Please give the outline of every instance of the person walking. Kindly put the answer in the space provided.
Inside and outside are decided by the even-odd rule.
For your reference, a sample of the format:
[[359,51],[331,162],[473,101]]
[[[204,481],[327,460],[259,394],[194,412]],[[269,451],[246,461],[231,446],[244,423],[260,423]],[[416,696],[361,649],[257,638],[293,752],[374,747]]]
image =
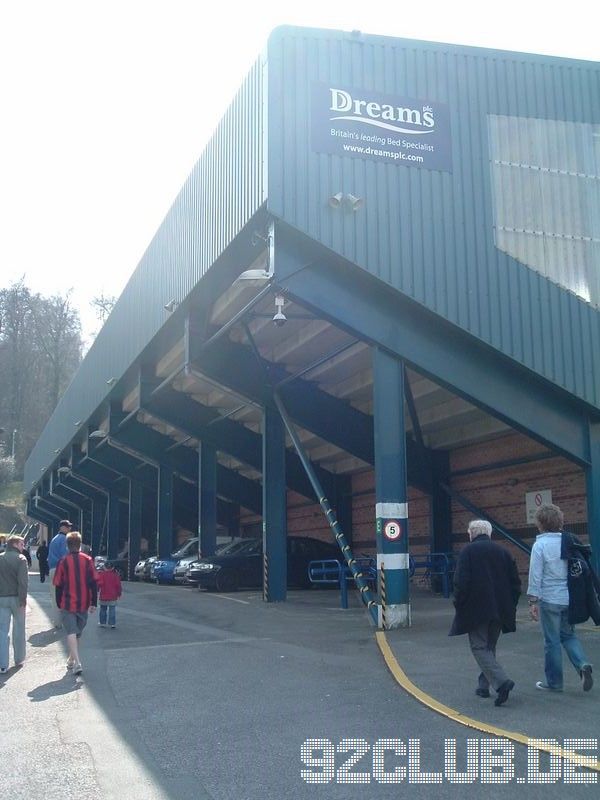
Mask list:
[[48,559],[48,547],[44,541],[38,546],[36,553],[36,557],[38,561],[40,578],[40,582],[44,583],[46,578],[49,574]]
[[50,594],[51,598],[50,611],[50,618],[52,623],[55,628],[61,628],[61,619],[59,610],[56,604],[55,596],[54,579],[55,573],[59,562],[68,552],[66,541],[66,536],[72,529],[72,524],[68,519],[60,520],[58,533],[51,539],[48,551],[48,563],[50,582]]
[[66,668],[78,676],[83,671],[79,652],[78,642],[87,623],[88,612],[94,613],[97,603],[97,574],[91,557],[81,552],[81,534],[73,530],[66,535],[68,553],[58,564],[53,580],[56,596],[56,602],[61,614],[61,622],[66,634],[69,655]]
[[568,549],[564,544],[573,540],[570,534],[563,533],[564,515],[558,506],[550,504],[539,507],[535,517],[535,522],[539,532],[533,546],[530,559],[529,580],[527,591],[531,618],[540,622],[544,641],[544,660],[545,680],[536,682],[536,688],[547,691],[563,692],[563,679],[562,646],[581,680],[583,691],[590,691],[593,685],[592,667],[585,654],[581,643],[569,618],[570,602],[568,567]]
[[455,616],[449,636],[468,634],[471,651],[481,671],[476,694],[484,698],[490,697],[490,685],[496,692],[495,706],[499,706],[505,703],[515,685],[496,659],[496,646],[501,632],[507,633],[516,631],[516,609],[521,591],[521,584],[515,561],[505,548],[491,541],[492,526],[487,520],[474,520],[469,523],[468,532],[470,543],[461,550],[454,575],[454,594]]
[[122,587],[121,580],[110,561],[106,561],[103,570],[98,574],[99,602],[99,627],[106,627],[108,623],[113,630],[116,626],[116,607],[122,593]]
[[24,543],[22,536],[10,535],[6,542],[6,548],[0,555],[0,673],[4,674],[8,671],[9,659],[9,637],[11,620],[12,618],[12,636],[14,660],[16,667],[22,665],[26,656],[26,611],[28,584],[28,568],[26,559],[22,554]]

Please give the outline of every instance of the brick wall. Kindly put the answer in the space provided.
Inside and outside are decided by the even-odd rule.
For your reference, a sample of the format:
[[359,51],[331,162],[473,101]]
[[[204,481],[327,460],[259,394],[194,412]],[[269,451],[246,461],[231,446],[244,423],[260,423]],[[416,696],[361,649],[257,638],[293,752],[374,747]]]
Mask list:
[[[450,452],[450,471],[454,473],[510,460],[547,455],[551,457],[512,466],[482,470],[466,475],[452,475],[450,482],[451,487],[484,511],[517,538],[531,545],[536,533],[534,526],[526,523],[525,493],[550,488],[554,503],[561,507],[565,515],[565,526],[586,540],[587,515],[585,477],[582,469],[562,457],[554,456],[541,445],[521,434],[512,433],[494,440],[458,448]],[[375,507],[374,470],[355,474],[352,480],[353,502],[353,548],[356,553],[375,551]],[[288,492],[288,535],[304,535],[330,542],[331,533],[321,507],[292,492]],[[431,530],[429,497],[410,486],[408,491],[410,551],[415,554],[429,551]],[[466,532],[468,522],[475,516],[456,502],[452,502],[453,549],[457,553],[468,540]],[[496,537],[515,557],[521,572],[526,573],[528,566],[528,556],[509,543]],[[260,518],[248,515],[241,519],[242,527],[260,522]]]

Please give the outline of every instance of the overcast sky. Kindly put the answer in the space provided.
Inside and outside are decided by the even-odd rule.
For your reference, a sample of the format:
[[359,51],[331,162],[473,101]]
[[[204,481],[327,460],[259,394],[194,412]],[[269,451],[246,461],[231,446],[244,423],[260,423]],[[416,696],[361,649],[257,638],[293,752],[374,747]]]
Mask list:
[[71,289],[88,337],[98,327],[88,305],[93,295],[120,293],[243,78],[274,27],[283,23],[348,30],[598,60],[600,49],[591,0],[554,3],[550,0],[506,0],[496,3],[437,0],[404,3],[343,0],[208,3],[203,0],[0,0],[0,289],[23,276],[30,288],[49,294]]

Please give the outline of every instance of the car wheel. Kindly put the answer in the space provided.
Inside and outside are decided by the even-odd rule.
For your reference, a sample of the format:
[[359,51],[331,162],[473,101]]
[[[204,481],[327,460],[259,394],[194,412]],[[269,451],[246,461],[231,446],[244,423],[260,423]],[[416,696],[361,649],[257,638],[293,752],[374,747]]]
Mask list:
[[228,571],[222,571],[217,574],[215,581],[215,585],[216,591],[225,593],[234,592],[239,588],[239,582],[238,577],[234,572]]

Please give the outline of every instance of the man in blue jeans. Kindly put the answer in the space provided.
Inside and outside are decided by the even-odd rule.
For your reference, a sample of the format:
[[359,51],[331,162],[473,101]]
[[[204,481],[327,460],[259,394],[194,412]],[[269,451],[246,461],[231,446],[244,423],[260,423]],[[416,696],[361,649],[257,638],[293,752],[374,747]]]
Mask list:
[[12,618],[12,633],[14,658],[15,666],[19,666],[24,662],[26,654],[26,609],[28,586],[28,567],[26,559],[22,554],[24,543],[23,537],[13,535],[8,537],[6,550],[0,554],[0,674],[8,672],[9,662],[9,634]]
[[535,686],[541,690],[561,692],[563,688],[562,645],[581,679],[584,692],[593,687],[592,665],[588,662],[573,625],[568,622],[569,597],[568,586],[568,561],[561,557],[561,543],[564,518],[559,506],[546,505],[539,508],[535,516],[536,525],[540,533],[536,538],[531,554],[528,591],[530,614],[533,620],[540,621],[544,638],[545,666],[545,681],[538,681]]
[[48,550],[48,562],[50,590],[50,618],[53,625],[57,629],[62,627],[62,622],[60,612],[56,604],[55,591],[53,582],[57,567],[59,562],[68,552],[66,535],[72,530],[72,523],[65,519],[60,521],[58,533],[54,536],[50,542]]

